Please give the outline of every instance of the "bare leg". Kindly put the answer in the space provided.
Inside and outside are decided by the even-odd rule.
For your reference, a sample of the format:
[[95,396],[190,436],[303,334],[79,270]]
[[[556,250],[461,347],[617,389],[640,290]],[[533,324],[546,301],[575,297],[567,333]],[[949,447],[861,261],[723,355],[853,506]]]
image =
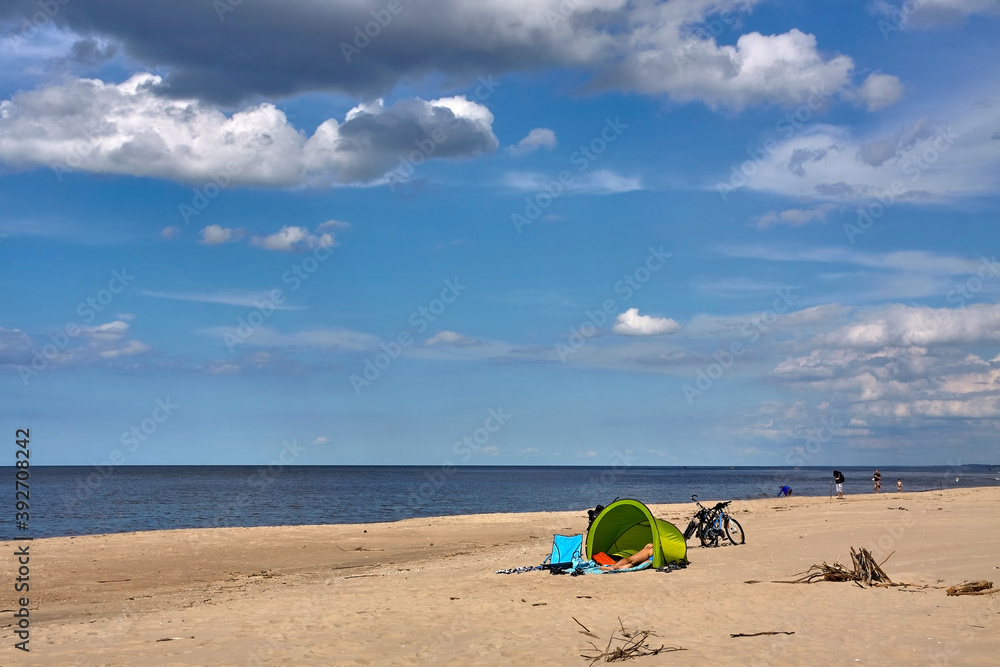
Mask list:
[[611,569],[618,570],[631,568],[651,558],[653,554],[653,546],[650,542],[644,548],[632,555],[621,559],[612,566],[606,566],[601,569]]

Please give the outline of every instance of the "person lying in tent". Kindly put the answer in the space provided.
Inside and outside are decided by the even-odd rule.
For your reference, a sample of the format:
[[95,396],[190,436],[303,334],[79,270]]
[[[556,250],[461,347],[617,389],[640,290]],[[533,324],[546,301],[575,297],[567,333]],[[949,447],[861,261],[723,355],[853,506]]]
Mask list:
[[651,560],[653,556],[653,545],[650,543],[632,555],[624,557],[612,565],[601,566],[601,570],[620,570],[632,568],[642,563],[647,560]]

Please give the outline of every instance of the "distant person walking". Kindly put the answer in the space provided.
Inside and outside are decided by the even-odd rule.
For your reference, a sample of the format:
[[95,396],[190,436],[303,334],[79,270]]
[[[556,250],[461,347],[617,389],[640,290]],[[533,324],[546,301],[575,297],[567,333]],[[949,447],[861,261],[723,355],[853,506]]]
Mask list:
[[792,491],[791,487],[785,485],[780,488],[778,497],[787,497],[792,495]]
[[875,493],[880,493],[881,483],[881,475],[878,469],[876,469],[872,478],[874,490]]
[[843,486],[845,478],[842,472],[838,470],[833,470],[833,477],[835,484],[836,482],[836,487],[837,495],[838,499],[844,499],[843,490]]
[[902,486],[903,484],[901,479],[897,479],[896,485],[897,489],[897,493],[902,491]]

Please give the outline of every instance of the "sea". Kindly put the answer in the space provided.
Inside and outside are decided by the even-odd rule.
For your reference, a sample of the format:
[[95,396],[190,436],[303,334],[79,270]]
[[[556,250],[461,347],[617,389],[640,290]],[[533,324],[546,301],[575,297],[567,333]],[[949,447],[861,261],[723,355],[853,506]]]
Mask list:
[[[832,469],[813,467],[567,467],[459,466],[147,466],[93,467],[31,466],[27,518],[22,529],[16,525],[14,493],[0,507],[0,521],[5,524],[0,540],[20,536],[45,537],[188,528],[391,522],[408,518],[470,514],[584,510],[622,498],[633,498],[649,504],[690,502],[693,493],[703,502],[775,497],[782,485],[789,485],[797,496],[828,496],[833,494]],[[929,467],[882,467],[882,493],[895,494],[897,477],[903,481],[904,492],[1000,485],[1000,465],[965,465]],[[872,493],[872,467],[844,468],[846,495]],[[0,468],[6,488],[13,490],[16,468]]]

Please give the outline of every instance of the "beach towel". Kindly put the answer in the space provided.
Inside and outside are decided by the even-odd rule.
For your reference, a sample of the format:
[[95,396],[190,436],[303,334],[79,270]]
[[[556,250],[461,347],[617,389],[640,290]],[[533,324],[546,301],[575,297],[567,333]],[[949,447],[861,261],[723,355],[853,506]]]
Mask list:
[[592,560],[581,563],[578,567],[573,570],[572,576],[577,576],[587,574],[615,574],[639,571],[644,570],[652,566],[652,558],[631,568],[616,570],[607,570],[601,569],[601,565]]

